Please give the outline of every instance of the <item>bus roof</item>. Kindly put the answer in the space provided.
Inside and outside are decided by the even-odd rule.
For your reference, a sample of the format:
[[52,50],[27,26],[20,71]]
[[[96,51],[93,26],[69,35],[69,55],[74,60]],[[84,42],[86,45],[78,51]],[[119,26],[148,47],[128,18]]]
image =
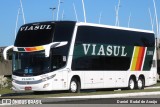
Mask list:
[[47,22],[43,21],[45,22],[36,22],[30,23],[23,25],[23,26],[31,24],[34,25],[34,24],[49,23],[76,23],[77,26],[88,26],[99,27],[106,28],[117,29],[122,30],[133,31],[140,32],[149,33],[153,33],[154,35],[154,32],[150,30],[146,30],[133,28],[121,27],[117,26],[105,25],[101,24],[89,23],[82,22],[70,21],[45,21]]
[[131,28],[121,27],[117,26],[105,25],[101,24],[87,23],[81,22],[77,22],[77,24],[75,25],[80,26],[92,26],[97,27],[108,28],[121,30],[134,31],[138,32],[151,33],[155,33],[153,31],[140,29]]

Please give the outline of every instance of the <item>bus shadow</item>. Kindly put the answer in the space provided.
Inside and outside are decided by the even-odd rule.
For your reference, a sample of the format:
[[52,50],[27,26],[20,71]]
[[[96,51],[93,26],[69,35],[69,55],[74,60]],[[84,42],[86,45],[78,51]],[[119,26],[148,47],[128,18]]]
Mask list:
[[68,93],[68,91],[37,91],[35,92],[17,92],[2,94],[1,97],[14,97],[23,96],[21,97],[25,96],[36,95],[40,95],[53,94],[61,94]]
[[33,92],[20,93],[13,93],[15,92],[12,93],[2,94],[1,97],[9,97],[20,96],[31,95],[32,93]]

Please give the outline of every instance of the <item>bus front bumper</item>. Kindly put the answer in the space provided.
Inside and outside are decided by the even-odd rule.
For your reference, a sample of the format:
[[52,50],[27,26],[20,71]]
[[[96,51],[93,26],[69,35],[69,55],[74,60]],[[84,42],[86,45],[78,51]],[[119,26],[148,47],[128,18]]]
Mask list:
[[26,84],[19,84],[15,82],[12,81],[12,90],[17,92],[24,91],[49,91],[53,90],[53,82],[50,80],[36,84],[29,84],[29,82],[26,82]]

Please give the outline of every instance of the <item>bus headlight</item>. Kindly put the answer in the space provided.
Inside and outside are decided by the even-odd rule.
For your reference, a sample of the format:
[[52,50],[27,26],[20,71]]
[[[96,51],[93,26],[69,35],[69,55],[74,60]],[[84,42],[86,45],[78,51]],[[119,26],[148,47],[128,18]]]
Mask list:
[[42,78],[42,82],[46,81],[55,77],[57,75],[55,74],[53,75],[52,75],[48,77]]

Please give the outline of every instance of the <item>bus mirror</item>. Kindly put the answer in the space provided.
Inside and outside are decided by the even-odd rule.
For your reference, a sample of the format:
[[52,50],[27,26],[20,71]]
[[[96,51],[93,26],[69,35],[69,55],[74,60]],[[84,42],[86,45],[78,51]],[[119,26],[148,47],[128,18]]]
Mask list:
[[60,47],[68,44],[68,42],[66,41],[62,42],[56,42],[50,43],[50,44],[46,46],[45,51],[45,57],[49,57],[50,49],[53,48]]
[[59,42],[59,44],[55,47],[60,47],[68,44],[68,42]]
[[15,46],[12,45],[7,47],[3,50],[3,54],[4,60],[8,60],[7,57],[7,52]]

